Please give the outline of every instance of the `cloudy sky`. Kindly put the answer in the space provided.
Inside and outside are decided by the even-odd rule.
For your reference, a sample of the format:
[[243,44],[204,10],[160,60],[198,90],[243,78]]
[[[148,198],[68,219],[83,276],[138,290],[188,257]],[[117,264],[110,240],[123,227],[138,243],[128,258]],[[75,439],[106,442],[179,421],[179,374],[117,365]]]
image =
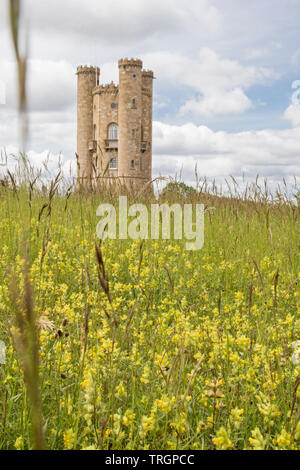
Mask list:
[[[154,175],[172,175],[181,171],[186,182],[192,182],[196,162],[200,175],[221,180],[231,175],[253,180],[257,174],[267,178],[274,184],[284,178],[291,181],[294,176],[300,177],[300,69],[300,4],[299,0],[210,0],[66,0],[23,0],[24,25],[28,27],[29,53],[30,57],[28,82],[30,131],[29,153],[32,160],[39,166],[49,151],[55,156],[61,153],[65,169],[74,166],[76,146],[76,67],[80,64],[98,64],[101,68],[101,81],[119,80],[117,62],[120,57],[138,57],[143,59],[145,68],[154,70],[156,78],[154,86]],[[0,103],[0,147],[14,154],[18,147],[18,123],[16,107],[16,68],[9,36],[6,0],[0,0],[0,102],[6,90],[6,105]],[[57,160],[52,158],[52,167],[57,166]]]

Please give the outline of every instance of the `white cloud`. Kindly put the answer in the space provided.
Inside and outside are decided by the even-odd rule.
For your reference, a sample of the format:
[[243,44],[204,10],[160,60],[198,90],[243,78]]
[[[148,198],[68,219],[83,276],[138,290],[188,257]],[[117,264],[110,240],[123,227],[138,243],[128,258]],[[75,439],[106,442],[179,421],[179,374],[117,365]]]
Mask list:
[[183,176],[188,181],[192,181],[196,163],[200,175],[214,178],[223,179],[229,175],[240,176],[244,174],[248,180],[254,179],[258,173],[279,182],[283,177],[295,176],[300,177],[300,129],[253,131],[236,133],[216,132],[205,126],[197,126],[191,123],[180,126],[169,125],[158,122],[154,122],[154,168],[155,174],[173,174],[183,169]]
[[[75,159],[66,159],[62,154],[54,154],[47,150],[40,152],[29,150],[26,155],[28,163],[33,169],[35,175],[39,174],[43,181],[48,181],[54,178],[58,173],[60,169],[61,172],[61,176],[71,182],[76,175],[76,163]],[[10,146],[4,149],[0,149],[0,178],[6,176],[8,169],[12,174],[19,175],[20,173],[24,175],[24,163],[21,157],[18,147]]]
[[290,121],[293,127],[300,127],[300,104],[292,104],[285,110],[283,118],[289,121]]
[[186,5],[180,0],[111,0],[107,1],[91,0],[87,1],[77,0],[66,0],[62,2],[58,0],[53,0],[45,2],[37,2],[33,0],[25,0],[25,9],[30,17],[30,25],[35,30],[69,32],[90,37],[96,35],[106,42],[117,42],[121,40],[129,43],[135,40],[158,34],[164,35],[175,32],[190,23],[191,18],[197,20],[198,25],[213,33],[220,29],[220,17],[219,10],[212,5],[209,0],[190,0]]
[[279,42],[272,41],[270,44],[262,46],[257,48],[253,47],[250,48],[245,51],[245,57],[250,60],[260,59],[273,54],[281,49],[282,47],[281,43]]
[[295,66],[297,66],[299,64],[300,60],[300,49],[297,49],[292,55],[291,59],[291,63]]
[[[63,61],[37,60],[28,60],[27,78],[28,104],[31,111],[55,111],[64,109],[74,105],[76,94],[76,81],[75,70],[70,63]],[[17,104],[17,76],[16,63],[11,61],[0,61],[0,79],[5,85],[7,98],[6,103],[6,108],[16,108]]]
[[4,82],[5,81],[0,80],[0,105],[5,105],[6,101],[6,86]]
[[200,97],[196,95],[192,100],[188,100],[180,109],[181,114],[191,113],[196,117],[210,117],[220,115],[243,113],[252,106],[250,99],[246,96],[245,91],[255,84],[266,84],[279,76],[271,70],[265,67],[245,66],[234,60],[225,59],[218,56],[213,50],[206,48],[201,48],[194,58],[191,58],[181,54],[168,52],[160,52],[147,54],[143,57],[147,63],[151,64],[159,80],[174,85],[186,86],[198,93],[202,93]]
[[[30,60],[28,64],[28,120],[30,125],[29,148],[41,153],[45,148],[49,148],[53,152],[62,152],[73,158],[76,150],[76,79],[75,70],[72,65],[64,61]],[[3,60],[0,64],[0,79],[6,84],[6,106],[0,106],[0,148],[8,147],[12,145],[17,147],[19,134],[18,121],[16,63]]]
[[264,67],[245,66],[234,60],[221,58],[216,52],[208,48],[200,48],[198,52],[192,58],[186,55],[167,51],[144,54],[144,58],[146,62],[151,64],[160,80],[164,80],[181,86],[185,85],[190,87],[199,91],[205,90],[224,89],[233,89],[241,86],[246,89],[255,84],[260,83],[266,83],[278,77],[276,73],[269,69]]
[[[155,122],[153,131],[153,169],[154,175],[174,176],[181,173],[184,180],[191,184],[195,181],[195,166],[197,166],[199,176],[215,179],[221,184],[230,174],[237,178],[244,177],[245,181],[253,182],[258,174],[268,178],[274,187],[282,182],[283,177],[289,183],[293,183],[293,177],[300,178],[300,128],[281,130],[248,131],[236,133],[216,132],[205,126],[197,126],[191,123],[179,126]],[[28,152],[31,163],[37,168],[43,170],[43,176],[57,175],[58,163],[60,157],[64,175],[69,178],[71,166],[71,177],[76,175],[76,162],[72,155],[58,154],[52,154],[47,149],[40,152],[32,151]],[[7,147],[7,153],[17,154],[17,147]],[[45,171],[43,163],[48,157],[48,172]],[[10,168],[16,162],[10,158]]]
[[252,104],[249,98],[245,94],[241,88],[237,88],[229,91],[220,90],[216,90],[213,92],[207,92],[203,97],[199,97],[193,100],[188,100],[180,109],[180,113],[183,115],[191,114],[197,118],[210,118],[217,115],[240,114],[251,108]]
[[46,111],[64,109],[74,105],[74,99],[76,96],[76,81],[75,70],[70,63],[63,61],[57,61],[35,60],[29,62],[28,81],[28,99],[31,109],[38,110],[48,110]]
[[105,63],[101,66],[101,70],[100,72],[101,74],[100,79],[101,83],[110,83],[108,82],[113,81],[117,84],[119,81],[119,71],[118,66],[116,62],[108,62],[110,63]]
[[246,55],[247,59],[251,60],[261,58],[266,56],[270,53],[269,52],[268,48],[251,48],[246,51]]
[[177,2],[181,5],[181,9],[185,13],[187,25],[189,20],[193,19],[193,22],[197,24],[198,28],[201,23],[210,31],[216,33],[220,31],[222,27],[222,16],[220,10],[213,5],[211,1],[203,0],[190,0],[184,4],[182,1]]

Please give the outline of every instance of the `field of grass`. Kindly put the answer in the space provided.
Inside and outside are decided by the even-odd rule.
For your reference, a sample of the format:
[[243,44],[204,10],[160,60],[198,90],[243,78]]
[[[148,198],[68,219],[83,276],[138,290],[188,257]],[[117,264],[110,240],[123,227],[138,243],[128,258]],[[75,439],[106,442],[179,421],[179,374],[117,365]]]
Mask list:
[[300,449],[300,439],[300,310],[299,206],[280,197],[268,203],[264,197],[250,198],[240,197],[220,198],[204,193],[192,194],[193,202],[205,203],[205,244],[203,250],[191,252],[185,250],[185,241],[129,241],[107,240],[95,251],[97,217],[96,210],[101,201],[110,202],[114,196],[82,193],[55,194],[55,185],[44,193],[28,185],[18,188],[11,183],[1,187],[0,194],[0,339],[6,346],[6,363],[0,365],[0,449],[9,449],[218,449]]

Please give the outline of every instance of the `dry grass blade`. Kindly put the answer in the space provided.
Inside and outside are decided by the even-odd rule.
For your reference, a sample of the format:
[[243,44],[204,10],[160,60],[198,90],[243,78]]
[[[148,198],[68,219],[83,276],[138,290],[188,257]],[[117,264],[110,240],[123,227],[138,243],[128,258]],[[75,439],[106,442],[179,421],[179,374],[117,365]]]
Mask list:
[[140,277],[141,267],[142,265],[144,252],[144,248],[145,240],[142,240],[139,247],[139,256],[138,273],[138,280]]
[[296,379],[294,387],[293,396],[292,404],[291,409],[289,420],[291,420],[294,412],[295,410],[297,399],[297,393],[300,383],[300,374]]
[[138,198],[145,192],[150,188],[151,188],[154,183],[157,182],[163,181],[167,181],[167,178],[165,177],[156,177],[143,186],[142,190],[137,194],[137,198]]
[[39,223],[40,221],[44,211],[48,206],[48,204],[44,203],[39,212],[38,219]]
[[85,356],[87,349],[88,343],[89,325],[90,309],[88,305],[87,306],[85,313],[84,331],[84,356]]
[[257,262],[254,258],[252,258],[254,265],[259,276],[263,289],[265,289],[265,287],[262,275]]
[[278,284],[280,275],[279,273],[279,269],[277,269],[277,270],[274,277],[274,293],[273,306],[274,314],[276,313],[277,303]]
[[198,371],[204,358],[204,355],[202,355],[191,374],[189,381],[188,386],[186,390],[183,398],[183,402],[185,401],[190,391],[194,378]]
[[27,52],[26,54],[27,47],[25,47],[25,51],[24,55],[21,54],[20,49],[20,43],[19,38],[20,30],[21,8],[21,0],[9,0],[10,24],[11,33],[18,69],[18,79],[19,101],[19,110],[21,117],[23,146],[24,148],[27,136],[26,102],[26,85],[27,63]]
[[103,259],[101,247],[96,244],[96,255],[98,263],[98,274],[99,280],[103,290],[105,293],[110,303],[111,303],[111,299],[109,289],[109,281],[107,276],[106,273]]
[[7,172],[9,176],[11,183],[12,183],[13,191],[19,201],[19,197],[18,190],[15,178],[9,170],[7,170]]
[[[99,246],[95,242],[96,256],[98,264],[98,275],[99,281],[104,292],[109,302],[112,309],[113,310],[112,303],[111,294],[110,296],[109,280],[108,276],[106,272],[103,257],[101,246],[101,243]],[[113,320],[115,326],[119,325],[118,324],[118,323],[115,315],[113,311]],[[110,318],[110,315],[106,312],[108,311],[104,310],[107,317]]]
[[164,268],[168,276],[170,287],[172,292],[174,292],[174,286],[170,273],[169,269],[167,265],[165,265]]

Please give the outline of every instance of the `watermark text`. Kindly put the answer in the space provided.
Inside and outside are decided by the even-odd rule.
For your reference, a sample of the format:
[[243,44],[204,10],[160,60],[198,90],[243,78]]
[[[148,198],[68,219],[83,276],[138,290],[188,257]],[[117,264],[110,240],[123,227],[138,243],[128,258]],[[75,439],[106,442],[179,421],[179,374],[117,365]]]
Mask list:
[[128,207],[128,203],[127,196],[120,196],[117,209],[113,204],[101,204],[97,210],[97,216],[102,218],[97,226],[97,235],[99,239],[139,240],[137,239],[168,240],[186,240],[186,250],[190,251],[203,249],[204,241],[204,205],[200,204],[185,204],[182,206],[179,204],[167,205],[169,204],[152,204],[149,207],[143,204],[134,204]]

